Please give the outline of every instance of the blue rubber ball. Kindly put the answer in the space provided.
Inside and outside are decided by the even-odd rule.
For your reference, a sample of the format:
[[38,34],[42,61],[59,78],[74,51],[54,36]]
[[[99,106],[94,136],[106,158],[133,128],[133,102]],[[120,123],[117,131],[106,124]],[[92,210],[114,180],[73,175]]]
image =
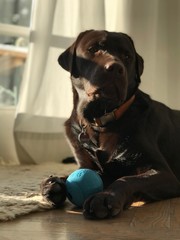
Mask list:
[[88,169],[79,169],[70,174],[66,181],[66,185],[67,195],[68,199],[74,204],[79,207],[82,207],[86,199],[92,195],[99,192],[103,190],[103,183],[101,178],[95,171]]

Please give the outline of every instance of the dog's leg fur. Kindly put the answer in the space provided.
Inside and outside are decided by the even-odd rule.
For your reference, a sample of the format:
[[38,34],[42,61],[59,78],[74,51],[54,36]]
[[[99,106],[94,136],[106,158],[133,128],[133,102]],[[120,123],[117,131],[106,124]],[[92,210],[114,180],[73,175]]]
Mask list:
[[[180,192],[179,184],[174,176],[169,174],[168,172],[158,172],[152,169],[145,173],[137,176],[133,176],[123,177],[117,180],[113,183],[106,189],[102,192],[90,197],[91,198],[87,199],[84,205],[84,216],[91,219],[95,218],[104,219],[102,218],[112,217],[117,215],[130,206],[133,202],[141,200],[142,201],[155,201],[168,198],[169,197],[176,197]],[[166,179],[166,181],[163,180]]]

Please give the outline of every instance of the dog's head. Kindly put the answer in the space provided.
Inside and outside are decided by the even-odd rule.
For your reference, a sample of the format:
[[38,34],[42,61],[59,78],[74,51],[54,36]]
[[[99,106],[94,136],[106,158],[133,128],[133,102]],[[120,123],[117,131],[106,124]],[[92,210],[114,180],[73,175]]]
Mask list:
[[81,33],[73,44],[59,56],[58,62],[63,68],[71,73],[71,77],[75,96],[75,104],[78,113],[91,122],[96,118],[100,117],[106,113],[111,111],[121,105],[135,93],[140,82],[140,77],[143,71],[143,59],[136,51],[132,39],[127,35],[123,33],[90,30]]

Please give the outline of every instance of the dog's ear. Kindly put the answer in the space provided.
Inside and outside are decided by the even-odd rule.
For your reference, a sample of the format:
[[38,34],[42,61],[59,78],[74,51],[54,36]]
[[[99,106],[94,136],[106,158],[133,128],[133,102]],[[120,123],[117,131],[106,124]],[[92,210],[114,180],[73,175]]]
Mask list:
[[128,38],[133,46],[134,50],[136,54],[136,68],[137,68],[136,70],[139,77],[142,75],[144,68],[144,61],[142,57],[137,53],[135,47],[134,42],[130,36],[126,34],[123,33],[124,37],[125,35],[127,39]]
[[136,58],[137,64],[136,62],[137,66],[137,70],[140,77],[141,76],[143,72],[144,68],[144,61],[142,57],[137,53],[136,54]]
[[75,48],[76,44],[76,42],[75,42],[61,54],[58,59],[58,62],[61,67],[67,71],[68,71],[72,74],[70,75],[78,75],[77,73],[73,73],[74,69],[73,71],[74,60],[75,62],[75,56],[73,55],[77,54],[74,52],[76,52]]
[[59,56],[58,61],[59,65],[67,71],[68,71],[72,74],[71,75],[77,78],[79,77],[78,68],[77,70],[76,61],[76,48],[78,45],[80,41],[84,36],[87,32],[93,31],[95,30],[86,30],[88,31],[81,32],[78,36],[75,42],[68,48]]

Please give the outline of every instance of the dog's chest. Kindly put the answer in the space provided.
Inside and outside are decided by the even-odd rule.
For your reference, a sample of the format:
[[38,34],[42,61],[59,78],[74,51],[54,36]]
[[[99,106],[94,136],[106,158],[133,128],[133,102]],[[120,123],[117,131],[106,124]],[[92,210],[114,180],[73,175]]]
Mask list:
[[123,140],[119,141],[111,157],[111,161],[113,162],[115,161],[127,166],[130,165],[135,164],[138,159],[142,156],[142,153],[137,150],[137,149],[131,146],[134,144],[132,144],[129,136],[126,136]]
[[135,149],[133,149],[131,145],[131,141],[129,136],[123,137],[125,138],[120,139],[118,134],[106,133],[97,133],[93,135],[91,133],[91,135],[87,133],[82,133],[82,134],[78,136],[80,143],[88,153],[90,155],[92,160],[96,165],[101,172],[105,171],[106,170],[114,172],[118,172],[118,176],[122,170],[122,175],[126,174],[133,169],[135,169],[138,164],[139,164],[139,160],[141,159],[142,154]]

